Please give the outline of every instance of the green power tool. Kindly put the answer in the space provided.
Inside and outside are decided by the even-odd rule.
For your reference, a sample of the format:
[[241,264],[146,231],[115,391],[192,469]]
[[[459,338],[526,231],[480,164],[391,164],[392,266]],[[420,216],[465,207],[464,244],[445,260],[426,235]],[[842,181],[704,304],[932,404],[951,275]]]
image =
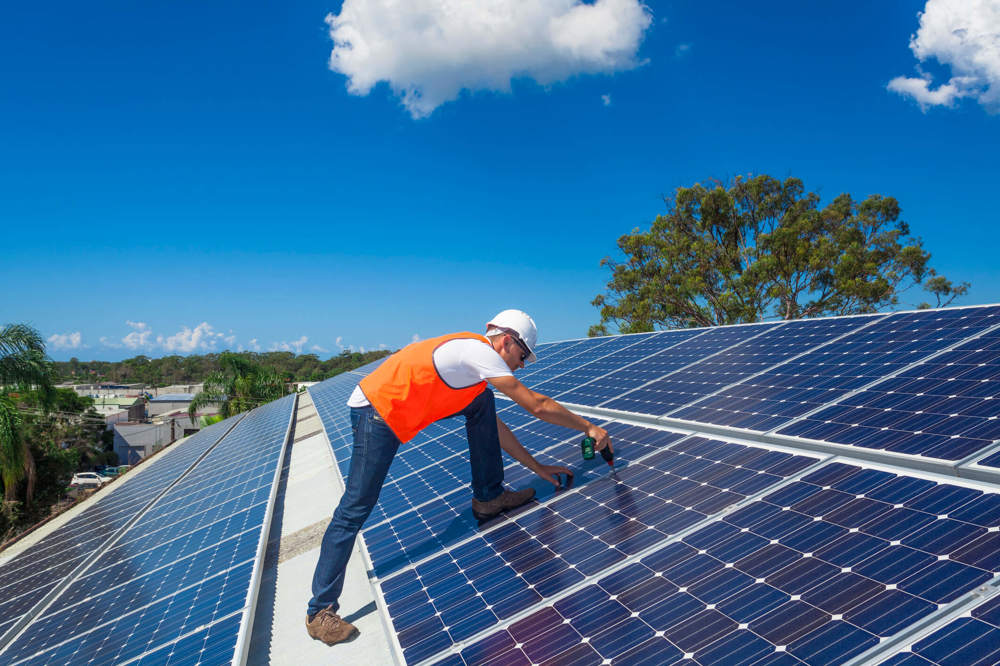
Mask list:
[[[595,456],[595,451],[594,447],[597,441],[594,438],[587,436],[581,442],[582,457],[586,460],[592,460]],[[605,447],[599,451],[603,459],[607,462],[610,467],[614,468],[613,458],[613,454],[609,447]]]

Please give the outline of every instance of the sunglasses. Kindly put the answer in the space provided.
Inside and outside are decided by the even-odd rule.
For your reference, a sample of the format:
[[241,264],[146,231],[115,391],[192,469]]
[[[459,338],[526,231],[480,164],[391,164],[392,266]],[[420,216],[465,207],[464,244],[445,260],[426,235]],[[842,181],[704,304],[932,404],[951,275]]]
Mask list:
[[500,329],[509,336],[517,345],[522,351],[520,359],[522,363],[525,363],[531,353],[527,346],[520,337],[518,333],[512,329],[502,328]]

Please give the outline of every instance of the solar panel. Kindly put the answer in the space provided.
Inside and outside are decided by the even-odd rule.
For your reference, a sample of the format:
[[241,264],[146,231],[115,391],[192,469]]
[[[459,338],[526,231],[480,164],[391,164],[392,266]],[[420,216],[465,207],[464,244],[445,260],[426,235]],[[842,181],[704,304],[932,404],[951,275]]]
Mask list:
[[583,358],[573,365],[568,364],[560,368],[562,372],[543,381],[530,383],[534,389],[546,395],[559,395],[614,372],[703,332],[699,330],[688,330],[619,336],[610,338],[614,346],[604,346],[599,349],[600,354],[592,358]]
[[[559,385],[576,386],[584,381],[598,377],[631,361],[639,359],[663,348],[664,332],[591,338],[594,343],[583,348],[577,345],[572,346],[572,354],[562,354],[563,347],[572,343],[554,343],[547,348],[539,351],[541,360],[525,368],[522,379],[542,392],[554,392]],[[546,357],[547,354],[556,355],[559,360],[550,363]],[[534,370],[535,366],[546,363],[543,369]],[[697,334],[691,331],[689,335]]]
[[[43,661],[49,663],[126,662],[156,654],[186,653],[198,646],[201,663],[230,663],[245,649],[248,624],[257,591],[252,583],[262,556],[280,463],[290,429],[295,396],[288,396],[252,411],[207,454],[181,483],[172,486],[67,587],[1,654],[8,663]],[[190,635],[196,643],[185,643]]]
[[[668,663],[686,658],[700,664],[766,663],[795,657],[794,663],[836,664],[865,652],[1000,572],[999,548],[988,558],[977,544],[999,521],[997,492],[927,480],[871,467],[832,462],[798,480],[784,483],[775,491],[656,550],[523,616],[501,629],[464,646],[441,663],[474,664],[486,653],[504,663],[534,663],[554,657],[557,663],[610,659],[623,663]],[[981,644],[972,653],[983,655]],[[969,659],[947,663],[974,663]]]
[[956,468],[957,473],[963,477],[995,483],[1000,483],[1000,442],[996,442],[991,446]]
[[[737,390],[748,377],[762,376],[766,371],[826,345],[835,344],[841,337],[877,323],[884,317],[883,316],[851,317],[792,321],[672,374],[645,389],[658,397],[656,403],[665,415],[675,418],[708,423],[764,430],[787,421],[787,416],[770,417],[754,409],[757,419],[748,419],[744,408],[746,403]],[[698,400],[707,396],[712,396],[706,400]]]
[[623,344],[623,335],[613,337],[598,337],[572,341],[567,341],[542,347],[538,345],[535,350],[537,361],[526,366],[520,374],[524,380],[536,384],[578,366],[587,359],[603,355]]
[[751,337],[759,335],[780,324],[757,324],[705,330],[639,362],[614,372],[566,394],[560,394],[559,399],[578,404],[596,405],[629,412],[662,413],[655,405],[656,393],[645,389],[660,378],[688,365],[703,359]]
[[240,615],[232,615],[220,621],[186,636],[183,640],[168,644],[126,663],[141,666],[149,666],[167,664],[171,666],[183,666],[201,664],[225,663],[233,657],[241,621]]
[[[975,329],[963,328],[967,323],[977,327],[982,323],[968,320],[983,319],[967,309],[894,315],[737,384],[724,389],[714,396],[673,413],[675,417],[757,431],[776,430],[790,420],[818,410],[824,405],[838,400],[862,387],[873,383],[940,348]],[[840,427],[817,420],[792,424],[780,433],[808,437],[816,433],[822,440],[824,434]],[[949,321],[942,322],[941,312],[956,313],[943,318]]]
[[983,603],[908,647],[896,655],[882,662],[883,666],[925,666],[932,664],[943,666],[1000,663],[1000,597],[994,596],[989,600]]
[[[991,403],[950,392],[950,383],[960,380],[973,382],[966,390],[974,390],[977,382],[994,389],[1000,374],[996,349],[976,349],[981,345],[978,340],[962,341],[986,333],[1000,322],[1000,308],[989,307],[969,310],[953,310],[895,315],[859,334],[863,337],[877,332],[872,348],[859,353],[860,340],[854,341],[847,353],[850,369],[819,385],[828,390],[823,397],[833,404],[806,414],[799,420],[777,430],[778,434],[957,461],[988,445],[1000,436]],[[983,342],[989,346],[996,340],[988,336]],[[857,392],[842,400],[849,390]],[[829,388],[841,393],[834,397]],[[980,416],[977,407],[986,411]]]
[[153,500],[184,473],[242,417],[234,417],[204,429],[182,442],[166,449],[105,488],[86,509],[40,541],[0,567],[0,642],[0,648],[14,636],[5,634],[19,625],[33,607],[54,590],[74,571],[87,563],[98,549],[110,540]]
[[644,368],[650,364],[669,363],[669,359],[662,355],[685,341],[705,334],[705,329],[660,332],[642,340],[637,344],[611,354],[603,359],[596,359],[589,364],[560,376],[560,382],[539,384],[538,390],[563,402],[585,405],[594,405],[601,401],[618,386],[636,386],[646,381]]
[[[380,582],[391,620],[407,663],[414,663],[517,614],[657,544],[814,463],[816,459],[695,437],[669,444],[680,435],[632,426],[635,441],[648,441],[653,452],[629,464],[616,478],[603,476],[449,548],[442,554],[425,560]],[[726,462],[739,459],[747,465]]]
[[349,372],[364,376],[368,375],[384,362],[387,357],[383,357],[352,370]]
[[[472,494],[468,488],[468,460],[459,458],[464,468],[464,483],[454,485],[451,491],[432,501],[399,513],[380,523],[370,523],[363,532],[375,574],[384,577],[427,556],[438,553],[445,547],[476,534],[481,527],[468,510]],[[582,465],[575,436],[569,444],[566,429],[536,421],[528,427],[516,431],[522,442],[536,452],[535,457],[544,464],[563,465],[575,470],[573,486],[578,488],[606,474],[607,468],[602,459]],[[519,464],[510,464],[505,469],[505,482],[514,487],[533,486],[536,490],[536,502],[524,508],[529,508],[553,495],[553,486],[543,481]],[[606,423],[610,431],[631,445],[617,462],[620,466],[632,459],[652,452],[653,443],[636,441],[631,427]],[[664,435],[662,439],[677,439],[679,434]]]
[[983,466],[996,468],[1000,468],[1000,453],[996,453],[980,461],[978,464]]

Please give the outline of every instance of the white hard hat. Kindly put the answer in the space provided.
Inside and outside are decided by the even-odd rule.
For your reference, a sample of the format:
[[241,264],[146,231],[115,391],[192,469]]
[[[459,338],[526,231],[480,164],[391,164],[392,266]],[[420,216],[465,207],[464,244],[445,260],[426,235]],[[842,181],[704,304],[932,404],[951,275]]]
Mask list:
[[508,309],[499,313],[487,323],[487,327],[494,327],[515,332],[530,353],[525,362],[530,363],[538,360],[533,350],[537,340],[537,328],[532,318],[524,312],[516,309]]

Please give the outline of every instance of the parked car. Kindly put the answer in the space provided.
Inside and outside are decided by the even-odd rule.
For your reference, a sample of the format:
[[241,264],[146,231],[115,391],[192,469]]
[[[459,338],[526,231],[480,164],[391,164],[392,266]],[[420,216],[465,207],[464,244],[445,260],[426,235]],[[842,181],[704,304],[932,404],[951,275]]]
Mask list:
[[93,472],[82,472],[74,475],[70,484],[71,487],[97,488],[112,480]]
[[118,475],[119,471],[117,466],[110,466],[100,465],[95,467],[95,472],[99,475],[103,477],[110,478]]

